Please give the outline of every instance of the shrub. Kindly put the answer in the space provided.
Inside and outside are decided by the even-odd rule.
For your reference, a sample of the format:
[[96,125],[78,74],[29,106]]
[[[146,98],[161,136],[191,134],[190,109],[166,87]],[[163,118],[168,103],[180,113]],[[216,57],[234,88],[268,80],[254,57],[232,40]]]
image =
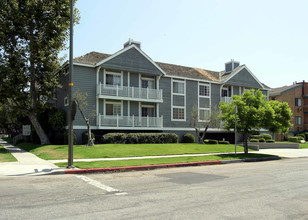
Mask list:
[[272,139],[268,140],[266,140],[266,143],[274,143],[276,142]]
[[104,143],[124,144],[153,143],[177,143],[178,141],[178,137],[176,134],[172,133],[122,133],[110,133],[103,135],[102,139]]
[[259,139],[255,139],[254,138],[250,139],[250,142],[259,142]]
[[[61,145],[67,145],[68,143],[68,131],[66,131],[62,133],[58,133],[55,137],[55,140],[56,144]],[[77,137],[75,133],[73,131],[73,144],[76,144],[77,140]]]
[[308,132],[306,132],[305,135],[305,140],[308,141]]
[[52,109],[48,114],[48,123],[54,131],[55,130],[61,130],[65,127],[66,119],[66,115],[64,111],[62,110]]
[[259,139],[263,137],[260,135],[252,135],[251,134],[250,139]]
[[263,138],[266,140],[271,140],[272,138],[273,137],[269,134],[264,133],[260,134],[262,139]]
[[301,140],[305,140],[305,134],[303,133],[295,135],[298,137],[302,137],[303,139]]
[[184,135],[182,139],[182,143],[195,143],[195,139],[194,135],[193,135],[189,133],[188,133]]
[[[88,132],[86,131],[82,133],[82,144],[84,145],[88,143]],[[91,132],[91,137],[93,141],[94,144],[95,141],[95,137],[94,133]]]
[[298,137],[294,136],[288,136],[288,141],[298,143],[299,141]]
[[301,136],[296,136],[300,142],[300,140],[305,140],[305,138]]
[[35,130],[31,130],[31,142],[36,144],[40,144],[40,139]]
[[218,141],[219,144],[230,144],[230,142],[228,141]]
[[260,138],[259,141],[260,142],[264,143],[265,141],[265,139],[264,138]]
[[218,144],[218,141],[216,140],[209,139],[207,143],[210,144]]

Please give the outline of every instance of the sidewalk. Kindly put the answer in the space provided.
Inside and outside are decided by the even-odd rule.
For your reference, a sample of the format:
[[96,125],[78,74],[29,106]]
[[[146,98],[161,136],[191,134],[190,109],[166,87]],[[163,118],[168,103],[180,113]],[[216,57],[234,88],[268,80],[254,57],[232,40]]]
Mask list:
[[57,171],[64,170],[63,168],[60,168],[48,161],[42,159],[38,157],[33,154],[23,150],[19,148],[9,144],[0,138],[0,144],[15,157],[18,161],[19,162],[10,162],[0,163],[0,177],[7,176],[12,176],[35,175],[39,175],[50,174]]
[[308,148],[302,149],[286,149],[281,148],[283,149],[260,149],[258,152],[258,153],[269,154],[278,156],[282,158],[295,158],[308,157]]

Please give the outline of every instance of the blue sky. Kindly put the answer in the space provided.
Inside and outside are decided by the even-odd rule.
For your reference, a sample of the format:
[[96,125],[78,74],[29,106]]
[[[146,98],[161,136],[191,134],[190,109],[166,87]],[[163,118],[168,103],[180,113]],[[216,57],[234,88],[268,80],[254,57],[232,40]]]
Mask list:
[[[76,6],[80,12],[81,17],[80,22],[74,29],[74,57],[80,56],[92,51],[112,54],[123,48],[123,44],[130,38],[141,42],[141,49],[155,61],[163,62],[218,71],[224,70],[224,63],[233,59],[247,66],[260,81],[273,88],[291,84],[295,81],[308,81],[308,32],[307,23],[308,0],[260,0],[256,1],[238,0],[149,0],[78,0]],[[68,50],[61,53],[68,56]]]

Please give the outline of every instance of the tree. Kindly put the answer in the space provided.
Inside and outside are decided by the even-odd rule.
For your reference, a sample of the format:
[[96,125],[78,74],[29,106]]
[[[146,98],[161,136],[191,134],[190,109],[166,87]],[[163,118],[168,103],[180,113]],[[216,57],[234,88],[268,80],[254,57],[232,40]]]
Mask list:
[[[68,39],[70,8],[70,0],[50,0],[46,1],[38,0],[1,0],[0,5],[0,101],[7,102],[8,98],[12,101],[17,108],[18,113],[27,116],[30,120],[39,137],[42,144],[49,144],[49,140],[37,118],[37,114],[44,109],[46,100],[58,85],[59,72],[56,71],[61,61],[58,57],[59,52],[64,48],[64,43]],[[78,12],[76,9],[75,14],[76,20],[78,20]]]
[[88,132],[88,139],[87,146],[94,146],[94,144],[91,132],[90,122],[90,118],[93,116],[95,116],[95,110],[89,115],[91,116],[86,116],[85,112],[86,112],[88,104],[86,100],[87,100],[88,93],[83,93],[79,91],[77,91],[73,94],[73,98],[76,103],[79,110],[82,116],[86,123]]
[[[272,131],[284,130],[290,126],[291,112],[288,106],[284,103],[280,104],[276,102],[266,102],[266,96],[262,94],[262,92],[258,90],[257,91],[253,90],[246,91],[240,96],[236,95],[232,96],[232,100],[229,104],[221,102],[220,107],[221,113],[220,117],[225,123],[224,127],[229,130],[235,128],[235,107],[236,105],[238,110],[236,119],[237,123],[237,131],[243,134],[244,144],[244,148],[246,155],[248,152],[248,136],[250,132],[263,128]],[[283,106],[282,110],[278,109]]]
[[[207,115],[203,116],[204,117],[202,121],[200,120],[200,116],[198,108],[195,106],[194,105],[191,114],[191,128],[192,126],[195,130],[197,138],[199,143],[204,144],[204,141],[206,133],[208,129],[208,128],[213,127],[211,128],[216,128],[220,127],[220,123],[221,121],[219,117],[219,113],[220,114],[217,108],[213,108],[211,112]],[[204,129],[204,131],[201,130]]]

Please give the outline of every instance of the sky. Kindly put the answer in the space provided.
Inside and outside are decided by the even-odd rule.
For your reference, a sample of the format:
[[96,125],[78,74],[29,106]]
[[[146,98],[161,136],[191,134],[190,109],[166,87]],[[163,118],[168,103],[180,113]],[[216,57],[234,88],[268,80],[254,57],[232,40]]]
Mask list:
[[[74,28],[74,57],[80,56],[92,51],[112,54],[122,49],[124,44],[130,38],[141,43],[141,48],[151,59],[155,61],[205,69],[215,71],[224,71],[224,64],[232,59],[246,65],[251,72],[263,83],[273,88],[289,85],[296,81],[308,81],[308,1],[304,0],[198,0],[84,0],[78,0],[76,6],[80,12],[80,22]],[[60,55],[69,57],[69,50],[62,51]]]

